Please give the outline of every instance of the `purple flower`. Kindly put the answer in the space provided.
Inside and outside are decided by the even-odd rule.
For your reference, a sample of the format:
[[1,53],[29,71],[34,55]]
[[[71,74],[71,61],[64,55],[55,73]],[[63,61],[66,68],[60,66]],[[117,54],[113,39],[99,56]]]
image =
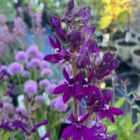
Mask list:
[[53,74],[52,70],[49,68],[44,68],[46,69],[42,69],[41,73],[41,77],[46,77]]
[[50,84],[49,81],[44,79],[45,80],[41,80],[39,83],[40,88],[45,89],[46,89],[49,84]]
[[26,52],[22,51],[18,51],[20,52],[17,52],[15,57],[18,62],[27,62],[28,57],[27,56]]
[[50,63],[44,60],[42,60],[41,63],[41,69],[45,69],[50,67]]
[[7,68],[6,66],[0,66],[0,80],[2,80],[8,75]]
[[52,54],[45,56],[44,60],[54,63],[57,63],[63,60],[64,61],[70,60],[69,59],[69,55],[61,46],[60,42],[56,37],[56,41],[54,41],[50,36],[49,39],[51,46],[55,49],[56,53],[54,54]]
[[65,112],[67,110],[68,106],[68,105],[63,102],[63,100],[62,96],[60,96],[52,100],[51,101],[51,106],[55,109],[60,112]]
[[1,121],[3,123],[0,124],[0,128],[2,128],[8,131],[12,131],[13,130],[10,125],[10,123],[6,118],[2,118]]
[[27,130],[28,127],[27,122],[26,122],[19,120],[15,120],[12,122],[12,126],[15,127],[13,128],[17,130],[18,129],[25,133],[25,134],[30,135],[30,133],[28,129]]
[[82,96],[77,93],[76,92],[76,83],[79,75],[77,74],[74,78],[70,78],[66,70],[64,68],[63,73],[63,74],[66,80],[64,84],[62,84],[55,88],[53,93],[55,94],[59,94],[63,93],[63,99],[64,103],[65,103],[70,100],[71,97],[75,97],[79,100],[81,100]]
[[51,95],[53,95],[53,92],[56,86],[55,84],[49,84],[46,89],[47,92]]
[[96,74],[97,79],[101,80],[102,79],[106,76],[110,74],[112,71],[112,70],[117,68],[118,66],[119,68],[119,64],[120,64],[118,60],[115,58],[114,54],[112,54],[109,52],[108,52],[104,54],[102,62],[98,65],[100,66],[97,66],[96,72],[95,76]]
[[39,46],[37,46],[33,44],[34,45],[29,46],[28,50],[27,51],[28,57],[31,58],[37,58],[35,57],[40,58],[40,53],[38,47]]
[[78,121],[72,114],[69,120],[71,123],[68,127],[66,127],[62,133],[62,138],[66,139],[71,137],[72,139],[73,140],[83,140],[81,139],[88,140],[93,140],[94,136],[91,128],[86,127],[84,124],[84,123],[88,116],[86,115],[83,117],[78,119]]
[[16,35],[19,36],[24,37],[25,35],[25,28],[24,30],[25,25],[22,19],[23,18],[17,17],[16,17],[14,22],[14,26],[13,30]]
[[23,77],[28,78],[32,75],[31,74],[29,71],[24,71],[22,74]]
[[43,96],[41,95],[37,95],[39,96],[36,96],[34,100],[35,100],[35,103],[43,103],[45,100]]
[[102,107],[100,107],[98,114],[101,119],[104,119],[106,117],[107,118],[112,122],[114,122],[114,115],[122,115],[123,113],[121,109],[120,111],[120,109],[115,107],[111,107],[108,105],[112,98],[112,91],[108,90],[110,91],[105,92],[103,98],[102,105],[103,103]]
[[40,127],[44,125],[47,125],[48,124],[48,120],[44,120],[41,122],[39,122],[35,124],[33,130],[32,128],[32,132],[34,132]]
[[24,85],[24,92],[30,97],[34,96],[37,92],[38,88],[37,83],[34,81],[31,80],[27,81]]
[[27,118],[27,113],[25,109],[20,107],[16,108],[16,114],[18,114],[18,116],[23,118]]
[[31,59],[31,60],[27,65],[28,68],[40,68],[40,63],[41,63],[40,59],[36,58],[35,58]]
[[13,63],[9,65],[11,66],[8,67],[8,72],[11,74],[9,75],[22,74],[23,70],[23,69],[22,65],[16,62]]
[[12,103],[8,103],[8,101],[6,104],[6,101],[3,105],[3,109],[7,112],[10,112],[8,113],[13,114],[14,112],[14,107]]

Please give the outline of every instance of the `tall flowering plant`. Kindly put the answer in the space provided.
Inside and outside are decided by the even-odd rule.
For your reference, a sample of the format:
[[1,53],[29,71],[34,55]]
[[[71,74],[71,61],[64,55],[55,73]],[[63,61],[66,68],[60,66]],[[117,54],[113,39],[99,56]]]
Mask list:
[[54,89],[53,94],[56,95],[63,94],[63,100],[65,103],[73,99],[73,112],[68,118],[65,122],[69,125],[64,129],[61,135],[62,138],[65,139],[71,138],[73,140],[112,140],[116,139],[116,135],[110,136],[107,131],[107,126],[104,125],[102,120],[105,118],[114,123],[114,116],[122,115],[122,111],[118,108],[114,107],[109,104],[112,99],[112,91],[108,90],[104,92],[99,87],[100,83],[109,77],[115,68],[119,67],[119,61],[115,58],[114,54],[107,52],[101,57],[101,51],[98,47],[97,43],[93,39],[94,33],[96,28],[94,25],[90,25],[90,21],[91,17],[90,12],[87,8],[81,8],[78,10],[74,10],[74,0],[70,0],[67,5],[66,9],[64,13],[61,17],[55,16],[51,16],[51,22],[54,27],[56,31],[56,38],[53,40],[50,36],[49,40],[51,45],[54,49],[56,53],[45,56],[44,60],[57,64],[58,63],[63,63],[67,62],[70,66],[70,73],[64,68],[63,73],[65,79],[64,83],[60,84]]

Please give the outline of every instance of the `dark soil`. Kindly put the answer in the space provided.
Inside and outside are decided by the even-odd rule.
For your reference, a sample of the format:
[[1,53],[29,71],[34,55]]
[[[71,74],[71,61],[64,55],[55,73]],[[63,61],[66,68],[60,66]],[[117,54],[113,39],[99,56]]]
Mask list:
[[112,40],[117,40],[123,38],[125,38],[126,32],[117,31],[113,36]]
[[136,50],[135,49],[134,53],[139,56],[140,56],[140,49]]
[[135,46],[137,43],[130,41],[132,42],[126,42],[125,41],[117,43],[122,46],[126,46],[131,47]]

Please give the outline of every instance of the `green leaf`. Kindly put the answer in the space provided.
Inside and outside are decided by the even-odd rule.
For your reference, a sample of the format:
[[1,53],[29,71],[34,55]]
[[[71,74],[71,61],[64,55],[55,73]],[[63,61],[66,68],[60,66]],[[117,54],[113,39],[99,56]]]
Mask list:
[[121,98],[117,101],[115,102],[114,106],[120,108],[124,103],[126,99],[122,97],[123,98]]

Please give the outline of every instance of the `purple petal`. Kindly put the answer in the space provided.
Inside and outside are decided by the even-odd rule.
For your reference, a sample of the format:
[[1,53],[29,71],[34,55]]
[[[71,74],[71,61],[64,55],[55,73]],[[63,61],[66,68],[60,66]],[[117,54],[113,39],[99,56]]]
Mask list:
[[76,122],[76,119],[74,115],[72,114],[71,114],[68,120],[70,120],[72,122]]
[[48,131],[44,136],[40,138],[40,140],[44,140],[49,137],[50,137],[50,133]]
[[67,127],[63,130],[61,137],[64,138],[68,138],[72,136],[74,131],[75,131],[74,126],[71,125]]
[[84,90],[85,94],[90,95],[94,93],[98,94],[99,96],[100,94],[100,89],[97,87],[93,85],[89,85],[89,86],[84,88]]
[[92,129],[88,128],[84,126],[83,125],[82,131],[82,135],[84,139],[85,140],[94,140],[94,138],[93,134]]
[[34,132],[40,127],[44,125],[47,125],[48,124],[48,120],[43,120],[43,121],[35,124],[33,130],[32,128],[32,132]]
[[93,79],[93,72],[90,72],[88,78],[88,82],[91,82]]
[[104,95],[105,104],[108,104],[111,100],[113,96],[113,94],[112,90],[109,90],[105,92]]
[[63,40],[67,39],[66,38],[65,31],[61,28],[57,28],[56,31],[58,36]]
[[58,49],[59,47],[59,51],[61,49],[61,45],[60,42],[56,36],[56,44]]
[[58,94],[63,93],[67,85],[65,84],[61,84],[63,85],[60,85],[54,89],[53,94]]
[[49,41],[51,45],[55,50],[57,47],[53,39],[49,36]]
[[107,111],[106,113],[106,117],[113,123],[115,122],[114,116],[110,113],[112,112]]
[[73,10],[74,6],[74,0],[70,0],[68,3],[67,8],[68,8],[68,12],[71,12]]
[[82,140],[82,136],[81,131],[80,129],[75,129],[74,133],[73,134],[73,140]]
[[70,78],[68,73],[64,67],[63,72],[63,74],[65,78],[69,83],[70,79]]
[[45,56],[44,60],[54,63],[58,63],[59,61],[63,60],[63,56],[59,54],[51,54],[46,56]]
[[100,52],[100,48],[99,50],[97,43],[95,41],[90,45],[89,49],[90,53],[99,53]]
[[51,19],[52,25],[56,27],[56,28],[61,27],[61,20],[56,16],[52,16]]
[[83,73],[80,72],[74,77],[74,81],[78,81],[82,82],[84,80]]
[[117,135],[115,133],[112,137],[108,138],[108,140],[117,140]]
[[66,87],[63,97],[64,104],[65,103],[69,100],[70,100],[71,96],[72,98],[73,92],[73,88],[72,87],[68,87],[67,89]]
[[112,114],[117,115],[122,115],[123,113],[124,112],[120,109],[115,107],[110,107],[110,109],[108,110],[110,110]]
[[81,119],[80,122],[83,123],[84,123],[89,116],[89,114],[85,114]]
[[101,119],[104,119],[105,117],[105,111],[101,110],[99,110],[98,114]]

